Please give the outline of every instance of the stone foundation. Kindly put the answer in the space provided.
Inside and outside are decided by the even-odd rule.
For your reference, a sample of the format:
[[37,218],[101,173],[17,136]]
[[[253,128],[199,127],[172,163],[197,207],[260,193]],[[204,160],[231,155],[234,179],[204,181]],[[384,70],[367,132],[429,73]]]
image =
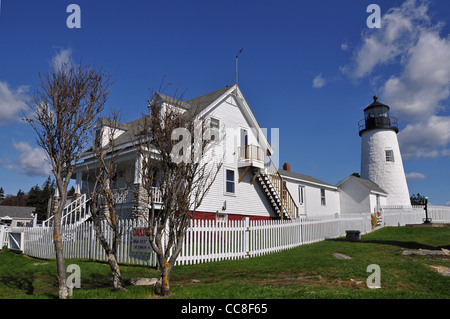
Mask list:
[[139,219],[146,218],[148,215],[148,208],[146,203],[148,202],[148,196],[146,191],[142,185],[138,183],[132,185],[133,192],[132,203],[132,210],[131,215],[133,219]]

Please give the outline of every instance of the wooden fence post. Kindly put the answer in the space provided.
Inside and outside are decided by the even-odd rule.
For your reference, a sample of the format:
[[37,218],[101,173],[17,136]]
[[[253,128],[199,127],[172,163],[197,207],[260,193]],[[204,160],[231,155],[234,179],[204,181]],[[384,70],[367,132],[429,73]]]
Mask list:
[[89,242],[88,255],[89,260],[94,260],[94,253],[93,255],[94,249],[95,238],[94,234],[95,232],[93,222],[89,222]]
[[250,222],[249,217],[244,217],[242,221],[243,223],[242,222],[244,232],[243,237],[243,250],[245,254],[244,256],[245,258],[249,258],[250,256],[250,235],[249,237],[250,229]]

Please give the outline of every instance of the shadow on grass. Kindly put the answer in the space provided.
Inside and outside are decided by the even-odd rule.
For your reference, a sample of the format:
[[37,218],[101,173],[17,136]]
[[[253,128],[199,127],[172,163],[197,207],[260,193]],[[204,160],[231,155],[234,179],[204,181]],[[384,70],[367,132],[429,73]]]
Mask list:
[[26,295],[32,295],[34,291],[33,278],[31,278],[15,277],[7,275],[9,276],[2,276],[1,280],[3,284],[9,288],[19,290],[25,292]]
[[[361,241],[352,243],[352,244],[356,244],[360,243],[362,244],[369,243],[387,245],[393,246],[397,246],[401,248],[410,249],[416,249],[437,250],[441,250],[442,248],[446,249],[450,249],[450,245],[440,246],[435,246],[427,245],[425,244],[412,241],[406,241],[384,240],[366,240],[362,239]],[[349,242],[344,238],[338,238],[334,239],[329,239],[330,241],[345,242]]]

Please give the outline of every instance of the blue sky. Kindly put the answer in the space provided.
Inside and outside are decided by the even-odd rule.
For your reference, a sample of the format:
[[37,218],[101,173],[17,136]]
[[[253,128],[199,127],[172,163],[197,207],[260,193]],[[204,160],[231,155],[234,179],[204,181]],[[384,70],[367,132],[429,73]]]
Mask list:
[[[147,1],[137,0],[123,1],[77,0],[63,1],[1,0],[0,20],[0,185],[7,194],[15,194],[20,189],[27,191],[36,184],[42,185],[49,173],[43,154],[37,147],[32,129],[19,119],[27,110],[23,100],[30,96],[38,86],[38,72],[48,72],[51,58],[58,59],[70,53],[74,60],[100,67],[113,74],[116,81],[106,107],[121,110],[123,122],[134,120],[144,112],[150,93],[159,89],[162,80],[168,85],[164,92],[170,95],[177,88],[189,99],[235,83],[235,55],[240,49],[244,49],[239,59],[239,85],[262,128],[279,128],[279,163],[289,162],[293,171],[313,176],[333,184],[360,170],[360,138],[358,134],[358,121],[363,118],[363,109],[372,102],[372,96],[377,93],[380,101],[391,106],[392,114],[399,118],[399,138],[410,194],[419,192],[429,197],[433,204],[450,205],[450,118],[449,106],[450,86],[450,3],[446,1],[323,0],[313,1]],[[370,14],[365,10],[371,2],[380,6],[382,19],[381,28],[369,29],[366,22]],[[68,29],[66,8],[73,3],[81,7],[81,28]]]

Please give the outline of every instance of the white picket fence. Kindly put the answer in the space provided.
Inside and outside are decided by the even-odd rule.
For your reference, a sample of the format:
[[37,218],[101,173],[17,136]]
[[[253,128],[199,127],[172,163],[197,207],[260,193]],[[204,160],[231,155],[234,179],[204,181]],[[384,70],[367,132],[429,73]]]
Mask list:
[[4,248],[2,247],[8,245],[8,238],[7,227],[3,225],[0,225],[0,249]]
[[[345,230],[359,230],[362,235],[371,231],[370,214],[363,214],[344,218],[333,215],[314,219],[308,218],[299,218],[295,220],[281,220],[250,221],[246,219],[238,221],[220,222],[204,220],[196,220],[192,221],[187,231],[182,248],[176,264],[180,265],[195,264],[214,261],[238,259],[259,256],[295,247],[345,235]],[[65,258],[76,258],[106,261],[107,257],[95,235],[94,227],[92,222],[86,222],[79,225],[70,225],[62,226],[63,247]],[[22,228],[14,227],[10,232],[24,232],[23,254],[30,256],[43,259],[51,259],[55,257],[53,242],[53,231],[51,227]],[[121,220],[120,224],[121,232],[119,248],[117,258],[119,263],[157,266],[156,254],[136,252],[132,251],[132,230],[136,227],[145,227],[145,223],[134,220]],[[105,222],[102,226],[110,241],[112,237],[112,232]]]
[[[201,220],[191,221],[186,234],[181,252],[175,265],[195,264],[214,261],[239,259],[264,255],[319,241],[345,236],[347,230],[359,230],[362,235],[372,231],[371,214],[366,214],[343,214],[310,218],[302,217],[295,220],[278,220],[250,221],[246,219],[238,221],[221,222]],[[62,234],[64,254],[66,258],[75,258],[106,261],[107,257],[96,237],[93,222],[85,222],[79,225],[62,225]],[[45,259],[55,258],[53,242],[53,227],[14,227],[8,230],[12,233],[23,233],[23,253],[30,256]],[[120,224],[121,234],[117,258],[119,263],[157,266],[156,254],[151,252],[145,253],[132,251],[132,228],[147,226],[143,221],[131,220],[121,220]],[[381,226],[403,226],[409,224],[422,224],[425,213],[423,207],[383,207],[382,212],[382,221]],[[441,222],[450,223],[450,207],[430,206],[428,210],[428,216],[435,222]],[[108,239],[112,241],[112,232],[105,222],[102,227]]]
[[[424,206],[386,206],[382,207],[383,225],[386,226],[404,226],[410,224],[422,224],[425,218],[425,213]],[[433,223],[450,223],[450,206],[438,206],[428,205],[427,209],[428,213],[428,218],[430,218]]]

